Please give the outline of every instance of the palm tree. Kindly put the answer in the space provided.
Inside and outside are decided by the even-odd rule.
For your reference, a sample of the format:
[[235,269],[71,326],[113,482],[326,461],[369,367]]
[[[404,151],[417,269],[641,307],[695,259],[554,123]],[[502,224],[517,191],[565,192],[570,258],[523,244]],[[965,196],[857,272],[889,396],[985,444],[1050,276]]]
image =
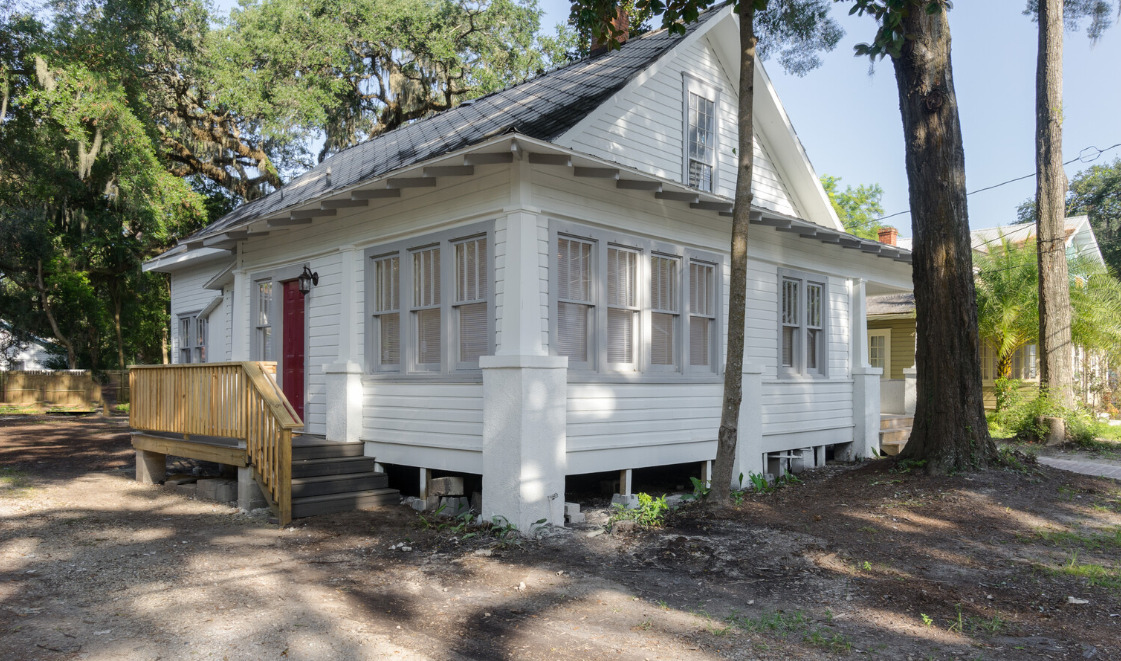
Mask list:
[[[1002,236],[999,244],[975,256],[975,277],[980,339],[994,348],[997,358],[997,378],[1010,378],[1014,355],[1021,347],[1038,342],[1038,266],[1034,239],[1013,243]],[[1072,340],[1075,345],[1097,352],[1111,363],[1116,363],[1121,357],[1121,308],[1121,282],[1111,276],[1100,261],[1083,256],[1069,258],[1070,297],[1072,312]]]

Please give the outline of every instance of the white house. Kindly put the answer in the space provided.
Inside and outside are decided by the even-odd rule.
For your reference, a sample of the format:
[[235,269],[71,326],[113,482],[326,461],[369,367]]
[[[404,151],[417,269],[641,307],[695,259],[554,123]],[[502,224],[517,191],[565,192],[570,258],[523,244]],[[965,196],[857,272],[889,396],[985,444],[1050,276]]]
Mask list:
[[3,353],[0,357],[0,369],[13,371],[28,370],[45,370],[50,357],[48,349],[50,342],[30,335],[23,341],[15,340],[16,336],[11,332],[11,328],[5,321],[0,321],[0,349]]
[[[500,513],[524,528],[541,518],[561,524],[566,475],[713,460],[720,412],[729,274],[730,211],[735,179],[738,26],[730,7],[708,11],[680,37],[658,30],[604,53],[393,131],[334,156],[269,196],[244,205],[145,266],[170,275],[175,361],[275,360],[281,388],[304,419],[307,431],[332,441],[364,443],[364,453],[382,463],[483,475],[483,516]],[[754,206],[749,249],[747,340],[737,473],[764,472],[767,460],[806,448],[808,459],[868,455],[878,446],[880,371],[868,367],[864,296],[911,290],[910,252],[845,234],[762,67],[756,69]],[[295,281],[306,268],[318,281],[305,297]]]

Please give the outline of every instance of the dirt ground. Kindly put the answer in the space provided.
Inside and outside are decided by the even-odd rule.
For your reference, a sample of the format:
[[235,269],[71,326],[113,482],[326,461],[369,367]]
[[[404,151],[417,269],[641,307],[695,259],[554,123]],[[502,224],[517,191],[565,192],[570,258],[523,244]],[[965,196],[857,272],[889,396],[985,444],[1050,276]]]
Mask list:
[[612,535],[594,522],[578,529],[551,530],[517,544],[429,523],[405,507],[311,518],[282,529],[219,504],[188,499],[169,487],[139,485],[130,479],[133,461],[123,419],[15,417],[0,420],[0,659],[286,658],[291,659],[818,659],[871,657],[897,659],[1121,659],[1121,490],[1115,481],[1077,476],[1038,465],[1026,473],[998,470],[937,480],[898,471],[887,460],[858,466],[829,466],[771,494],[748,494],[740,506],[720,517],[683,507],[659,530]]

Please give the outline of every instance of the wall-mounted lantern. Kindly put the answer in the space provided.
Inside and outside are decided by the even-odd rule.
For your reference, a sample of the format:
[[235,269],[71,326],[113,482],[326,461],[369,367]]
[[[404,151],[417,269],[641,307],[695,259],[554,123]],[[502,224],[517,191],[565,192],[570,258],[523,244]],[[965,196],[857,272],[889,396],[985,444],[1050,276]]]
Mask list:
[[317,272],[312,272],[309,267],[305,265],[302,273],[298,278],[298,288],[301,293],[305,295],[309,293],[313,286],[317,286],[319,281],[319,276]]

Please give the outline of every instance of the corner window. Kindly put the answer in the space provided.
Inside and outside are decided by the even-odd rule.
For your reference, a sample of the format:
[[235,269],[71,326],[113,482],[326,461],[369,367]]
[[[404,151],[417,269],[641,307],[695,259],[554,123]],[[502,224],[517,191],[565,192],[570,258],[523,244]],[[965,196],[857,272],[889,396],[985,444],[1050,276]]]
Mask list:
[[713,192],[715,188],[717,141],[717,114],[719,90],[687,74],[684,74],[683,106],[684,126],[684,173],[683,180],[690,186],[702,191]]
[[180,364],[199,363],[206,363],[206,352],[208,321],[206,317],[200,317],[198,312],[179,316],[178,321],[178,347]]
[[655,372],[714,374],[717,370],[717,310],[719,298],[716,286],[719,256],[689,250],[676,246],[604,232],[568,223],[554,222],[551,273],[551,344],[554,354],[569,357],[569,370],[616,374]]
[[824,278],[794,272],[780,271],[779,358],[779,375],[798,375],[823,376],[827,374],[826,322],[827,318],[827,287]]
[[[369,369],[374,372],[437,373],[477,369],[479,357],[492,352],[493,301],[491,284],[493,267],[489,252],[491,238],[488,225],[476,226],[457,231],[445,232],[367,251],[367,304]],[[402,313],[402,300],[407,305]]]

